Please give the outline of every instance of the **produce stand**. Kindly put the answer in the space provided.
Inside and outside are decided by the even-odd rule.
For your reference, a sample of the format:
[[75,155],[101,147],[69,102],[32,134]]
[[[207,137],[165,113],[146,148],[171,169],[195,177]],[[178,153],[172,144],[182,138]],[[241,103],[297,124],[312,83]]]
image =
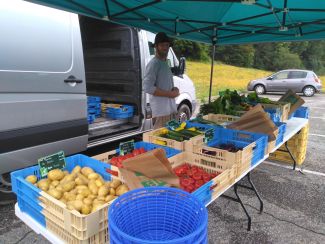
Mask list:
[[[205,205],[208,206],[217,199],[221,196],[225,197],[231,200],[238,202],[242,207],[247,217],[248,221],[248,225],[247,229],[250,230],[251,228],[251,218],[240,197],[237,191],[238,187],[243,187],[252,190],[256,195],[260,203],[260,212],[264,211],[263,210],[263,202],[256,189],[250,177],[251,172],[268,158],[270,154],[266,154],[264,158],[260,160],[255,164],[249,168],[246,172],[243,172],[240,176],[236,178],[234,182],[212,197],[211,201],[210,201]],[[58,243],[60,244],[64,242],[40,224],[27,214],[21,211],[17,203],[15,206],[15,213],[17,217],[21,219],[24,223],[32,229],[38,234],[40,234],[48,240],[53,243]],[[300,118],[293,117],[287,121],[287,128],[285,133],[283,142],[278,145],[274,148],[272,152],[276,151],[279,148],[287,143],[287,141],[295,135],[308,124],[308,119]],[[233,186],[236,198],[225,196],[224,193],[228,191]],[[246,176],[250,185],[250,186],[243,185],[239,183]]]

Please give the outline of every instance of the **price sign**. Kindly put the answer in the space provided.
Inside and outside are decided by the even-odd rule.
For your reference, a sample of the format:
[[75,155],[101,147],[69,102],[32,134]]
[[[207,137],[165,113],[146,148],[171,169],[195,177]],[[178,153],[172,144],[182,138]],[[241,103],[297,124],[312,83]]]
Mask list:
[[119,147],[120,153],[120,155],[125,155],[132,152],[133,151],[135,147],[134,142],[134,140],[129,141],[120,143]]
[[214,137],[214,129],[212,128],[210,129],[208,129],[205,133],[205,135],[204,142],[207,143],[213,139]]
[[61,151],[60,152],[50,155],[38,159],[38,165],[39,163],[41,177],[45,177],[48,173],[50,171],[53,169],[61,169],[65,168],[66,165],[64,153],[65,152]]

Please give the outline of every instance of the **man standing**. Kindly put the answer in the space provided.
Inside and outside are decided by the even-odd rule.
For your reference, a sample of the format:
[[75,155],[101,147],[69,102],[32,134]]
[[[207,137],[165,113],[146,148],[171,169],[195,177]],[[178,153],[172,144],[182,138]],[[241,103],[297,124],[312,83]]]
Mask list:
[[150,103],[152,111],[153,123],[155,129],[165,126],[166,122],[174,119],[177,112],[175,97],[179,96],[179,92],[178,88],[174,87],[173,75],[167,61],[167,57],[169,49],[172,43],[168,36],[165,33],[161,32],[156,35],[155,40],[154,46],[156,51],[155,57],[149,62],[146,68],[144,79],[144,88],[145,92],[150,94]]

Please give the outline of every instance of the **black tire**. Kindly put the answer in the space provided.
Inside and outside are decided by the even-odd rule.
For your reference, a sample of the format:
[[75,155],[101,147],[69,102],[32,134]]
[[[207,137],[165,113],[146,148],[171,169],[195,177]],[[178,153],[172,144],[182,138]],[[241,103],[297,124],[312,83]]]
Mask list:
[[178,109],[177,118],[176,118],[180,123],[190,119],[191,117],[191,111],[188,105],[186,104],[181,104]]
[[0,206],[3,205],[7,205],[13,203],[17,201],[16,196],[12,191],[10,179],[10,174],[3,174],[5,175],[0,175]]
[[265,86],[261,84],[257,84],[254,88],[255,92],[259,95],[264,94],[266,91]]
[[304,86],[302,93],[303,91],[304,96],[308,97],[312,97],[315,93],[316,91],[314,87],[312,86],[306,86],[305,88]]

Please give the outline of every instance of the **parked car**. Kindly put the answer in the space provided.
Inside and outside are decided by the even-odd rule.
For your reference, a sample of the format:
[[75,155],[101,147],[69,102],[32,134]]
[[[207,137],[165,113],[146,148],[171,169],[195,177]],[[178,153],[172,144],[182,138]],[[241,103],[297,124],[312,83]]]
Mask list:
[[[152,57],[154,51],[151,47],[155,37],[153,33],[135,28],[115,24],[23,1],[0,1],[0,28],[1,32],[0,45],[0,110],[1,114],[0,127],[0,186],[5,183],[1,175],[14,170],[36,164],[39,158],[63,150],[66,156],[84,151],[88,148],[137,135],[152,129],[152,119],[148,95],[143,90],[142,82],[146,65]],[[192,81],[184,72],[186,64],[183,57],[179,61],[171,48],[167,58],[174,76],[174,85],[179,88],[180,94],[176,99],[180,119],[185,120],[191,117],[196,105],[195,88]],[[99,96],[104,103],[123,104],[131,105],[134,111],[130,118],[115,120],[102,116],[90,124],[87,120],[87,96]]]
[[306,96],[309,97],[313,96],[316,92],[320,92],[322,86],[321,81],[313,71],[303,70],[292,69],[288,70],[283,70],[273,74],[265,78],[249,81],[247,88],[248,91],[254,91],[258,94],[263,94],[267,92],[285,92],[290,89],[297,93],[302,93]]

